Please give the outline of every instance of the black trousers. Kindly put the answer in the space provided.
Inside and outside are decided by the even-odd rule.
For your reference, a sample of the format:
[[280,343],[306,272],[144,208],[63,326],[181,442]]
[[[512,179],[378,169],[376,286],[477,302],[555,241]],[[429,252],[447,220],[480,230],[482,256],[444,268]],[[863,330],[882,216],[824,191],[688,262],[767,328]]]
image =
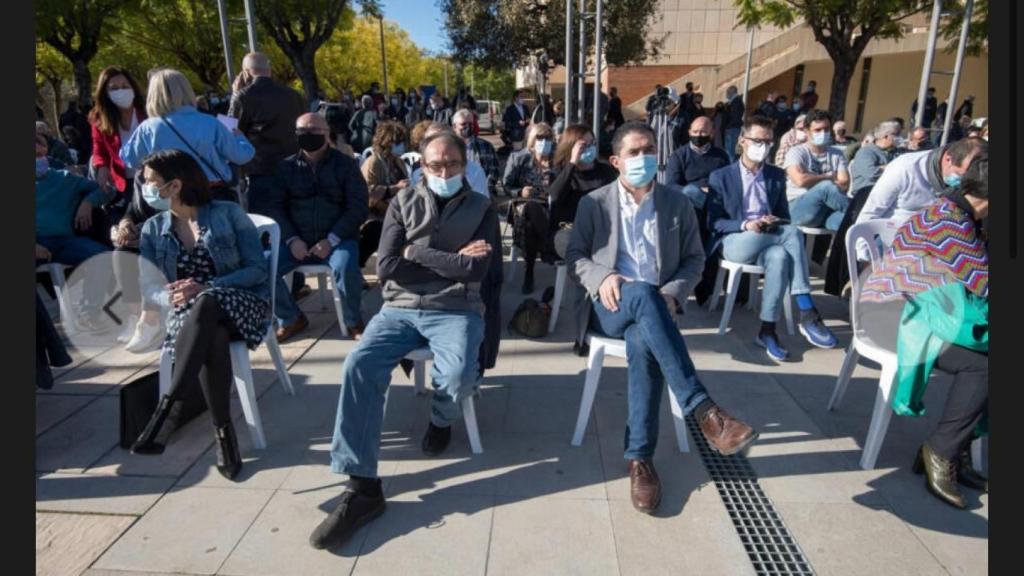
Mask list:
[[[988,389],[988,355],[955,345],[948,345],[936,360],[933,368],[954,377],[948,394],[942,415],[935,430],[927,440],[930,447],[943,458],[952,459],[974,439],[974,430],[987,409]],[[869,333],[874,341],[889,350],[896,350],[898,328],[903,308],[903,302],[892,302],[884,304],[863,303],[860,323]]]
[[525,202],[521,208],[522,212],[522,244],[527,275],[532,275],[537,257],[548,252],[548,246],[549,216],[547,207],[543,204],[538,202]]
[[369,220],[360,228],[359,249],[359,259],[358,261],[360,269],[364,268],[370,256],[378,250],[383,228],[383,220]]
[[175,344],[175,357],[170,394],[173,400],[189,394],[192,387],[200,386],[215,427],[230,423],[230,389],[233,382],[229,348],[234,325],[221,308],[216,298],[211,295],[203,295],[198,298],[180,329]]

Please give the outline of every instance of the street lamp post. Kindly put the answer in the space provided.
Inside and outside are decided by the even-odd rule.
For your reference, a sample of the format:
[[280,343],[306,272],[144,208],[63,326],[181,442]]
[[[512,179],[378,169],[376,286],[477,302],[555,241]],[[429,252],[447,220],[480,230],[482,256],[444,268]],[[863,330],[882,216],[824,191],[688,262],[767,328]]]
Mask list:
[[594,136],[599,139],[601,133],[600,129],[602,120],[600,112],[601,80],[602,29],[603,9],[603,0],[597,0],[595,23],[595,40],[594,49],[595,73],[593,103],[593,109],[592,128]]
[[[578,102],[579,106],[578,113],[578,123],[584,123],[586,67],[585,19],[586,11],[585,0],[579,0],[579,59],[578,90]],[[567,118],[566,124],[569,123]],[[566,1],[571,3],[571,0]]]
[[914,127],[920,127],[923,117],[927,87],[928,85],[933,64],[939,21],[942,9],[942,0],[934,0],[934,4],[928,39],[917,101],[918,104],[914,119]]
[[226,9],[224,0],[217,0],[217,4],[219,13],[220,26],[225,57],[226,71],[228,78],[228,86],[231,87],[235,79],[235,75],[230,42]]
[[572,44],[573,36],[572,32],[573,6],[571,0],[566,0],[566,8],[565,51],[564,64],[565,80],[563,109],[564,113],[565,123],[568,123],[572,116],[574,110],[572,96],[573,81],[572,64]]
[[385,44],[383,20],[383,15],[378,16],[380,31],[380,39],[382,63],[384,92],[385,95],[390,95],[388,84],[388,77]]
[[[973,0],[966,0],[964,11],[962,27],[956,60],[946,112],[943,122],[943,130],[940,143],[943,147],[947,142],[958,95],[958,91],[960,78],[966,46],[968,39],[968,33],[973,10]],[[923,109],[923,105],[919,105],[919,109]]]
[[244,4],[250,52],[256,52],[257,50],[255,23],[253,16],[252,0],[245,0]]

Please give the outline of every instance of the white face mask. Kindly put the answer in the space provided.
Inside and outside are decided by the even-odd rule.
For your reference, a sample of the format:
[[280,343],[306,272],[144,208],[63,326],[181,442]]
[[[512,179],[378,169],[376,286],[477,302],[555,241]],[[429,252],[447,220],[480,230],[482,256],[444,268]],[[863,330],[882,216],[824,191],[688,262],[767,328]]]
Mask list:
[[746,148],[745,154],[750,161],[759,164],[764,161],[768,151],[768,145],[764,144],[749,144]]
[[125,109],[131,107],[134,100],[134,91],[130,88],[122,88],[124,89],[108,90],[108,95],[113,103],[120,108]]

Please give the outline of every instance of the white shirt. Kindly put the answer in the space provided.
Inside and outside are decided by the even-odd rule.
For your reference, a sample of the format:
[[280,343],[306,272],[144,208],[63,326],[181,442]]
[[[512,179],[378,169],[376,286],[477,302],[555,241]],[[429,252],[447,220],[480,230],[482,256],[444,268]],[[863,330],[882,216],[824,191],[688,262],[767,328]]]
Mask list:
[[659,286],[659,274],[657,258],[658,235],[657,230],[657,215],[655,209],[652,188],[638,205],[631,194],[617,181],[620,215],[620,232],[618,236],[618,250],[615,267],[618,273],[630,280],[644,282],[655,286]]
[[928,179],[928,166],[930,150],[902,154],[888,164],[873,187],[857,219],[858,223],[874,219],[893,219],[900,225],[916,212],[935,202],[938,198]]
[[[490,195],[487,176],[481,165],[477,162],[471,160],[466,163],[465,176],[473,191],[481,194],[489,198]],[[411,182],[414,184],[419,181],[422,174],[422,168],[418,168],[412,173]]]

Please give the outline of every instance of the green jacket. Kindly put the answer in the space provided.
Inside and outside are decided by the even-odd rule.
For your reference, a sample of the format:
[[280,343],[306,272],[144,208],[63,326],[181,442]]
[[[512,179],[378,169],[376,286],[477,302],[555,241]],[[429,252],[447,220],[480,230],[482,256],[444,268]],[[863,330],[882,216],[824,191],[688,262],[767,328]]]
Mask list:
[[924,414],[923,396],[935,361],[945,347],[951,344],[961,346],[979,352],[988,352],[989,329],[988,320],[988,299],[975,294],[959,283],[951,283],[919,294],[905,304],[899,327],[897,345],[898,367],[896,377],[896,388],[891,401],[892,409],[899,415],[919,416]]

